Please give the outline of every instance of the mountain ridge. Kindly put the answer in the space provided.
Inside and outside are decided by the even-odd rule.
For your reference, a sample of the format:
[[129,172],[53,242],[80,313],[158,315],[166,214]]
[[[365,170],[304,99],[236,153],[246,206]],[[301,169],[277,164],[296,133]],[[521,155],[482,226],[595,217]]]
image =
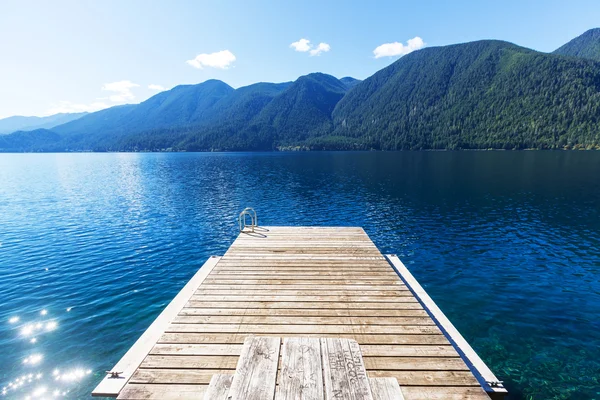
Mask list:
[[18,131],[32,131],[40,129],[50,129],[54,127],[82,117],[89,113],[85,112],[82,112],[80,113],[59,113],[44,117],[30,116],[13,116],[1,119],[0,120],[0,135],[12,133]]
[[543,53],[501,40],[482,40],[466,43],[424,48],[404,56],[362,81],[349,77],[338,78],[322,73],[305,74],[293,82],[275,83],[262,82],[235,89],[221,81],[211,80],[195,85],[182,85],[158,94],[139,104],[115,107],[90,114],[47,131],[39,130],[40,142],[35,143],[35,135],[18,132],[0,137],[0,151],[153,151],[164,150],[187,151],[272,150],[283,149],[334,150],[515,149],[534,148],[547,149],[600,148],[600,63],[586,58]]
[[600,28],[595,28],[587,31],[555,50],[553,54],[590,59],[596,61],[600,61]]

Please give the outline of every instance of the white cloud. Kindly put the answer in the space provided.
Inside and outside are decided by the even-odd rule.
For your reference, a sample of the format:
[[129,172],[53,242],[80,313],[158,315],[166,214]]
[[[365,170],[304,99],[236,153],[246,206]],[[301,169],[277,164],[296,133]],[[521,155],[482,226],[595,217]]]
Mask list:
[[326,52],[330,51],[331,47],[329,44],[325,43],[319,43],[319,45],[315,48],[311,50],[310,51],[310,55],[313,56],[317,56],[324,52]]
[[289,47],[293,49],[298,52],[309,52],[311,56],[317,56],[322,53],[327,52],[331,50],[331,46],[328,44],[323,42],[319,43],[315,48],[308,39],[302,38],[296,42],[291,43]]
[[56,104],[46,111],[45,115],[51,115],[59,113],[70,113],[87,112],[91,112],[98,111],[109,107],[111,106],[101,102],[94,102],[90,104],[81,104],[75,103],[68,101],[61,101]]
[[418,36],[408,40],[406,45],[398,42],[388,43],[383,44],[375,48],[373,52],[376,58],[387,57],[399,56],[403,56],[412,52],[413,51],[418,50],[424,47],[425,43],[422,38],[418,37]]
[[302,38],[296,42],[294,42],[290,44],[290,48],[292,48],[296,51],[301,52],[308,52],[311,48],[310,41],[306,39]]
[[236,59],[235,55],[228,50],[225,50],[217,52],[208,54],[201,54],[197,55],[194,59],[186,61],[186,63],[198,69],[203,69],[203,67],[210,67],[223,69],[227,69]]
[[131,90],[133,88],[141,86],[128,80],[124,80],[110,83],[107,83],[102,86],[103,91],[115,92],[116,94],[109,96],[109,99],[114,102],[124,102],[129,101],[134,99],[135,97]]
[[161,85],[157,84],[149,84],[147,89],[159,91],[163,91],[167,89]]

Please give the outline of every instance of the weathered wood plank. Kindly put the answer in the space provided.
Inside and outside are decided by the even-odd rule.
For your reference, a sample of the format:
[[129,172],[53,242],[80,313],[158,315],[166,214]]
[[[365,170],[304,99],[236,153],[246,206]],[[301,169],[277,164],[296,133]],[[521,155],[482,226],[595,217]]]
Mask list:
[[[368,375],[372,377],[392,377],[396,378],[402,387],[420,386],[479,387],[478,383],[473,376],[470,371],[416,370],[376,370],[367,368]],[[207,385],[214,374],[219,373],[234,373],[236,367],[232,364],[230,368],[211,369],[207,368],[139,368],[131,379],[131,383],[140,384],[188,384]]]
[[[408,348],[418,345],[451,345],[441,332],[438,334],[344,334],[336,333],[332,334],[314,333],[305,333],[301,336],[312,337],[321,337],[325,336],[332,337],[351,338],[357,340],[365,352],[365,346],[370,345],[378,346],[385,345],[389,346],[402,345],[402,348]],[[164,333],[157,343],[164,344],[235,344],[242,343],[249,334],[221,333]],[[284,336],[280,334],[265,333],[261,333],[262,336]],[[459,353],[454,353],[457,357]]]
[[196,291],[194,299],[199,297],[197,296],[206,295],[213,296],[217,295],[224,296],[244,296],[253,295],[262,296],[266,295],[289,296],[321,296],[325,295],[330,296],[365,296],[398,297],[412,297],[411,292],[407,290],[389,291],[366,291],[326,290],[309,290],[275,289],[271,290],[267,289],[262,289],[258,290],[254,289],[214,289],[201,289]]
[[[375,363],[381,361],[381,365],[391,365],[395,362],[402,360],[426,363],[429,356],[432,361],[438,360],[442,361],[447,360],[453,360],[462,361],[454,349],[449,343],[443,346],[429,345],[420,345],[411,343],[410,345],[373,345],[367,344],[361,345],[361,351],[364,358],[373,357]],[[218,355],[223,356],[239,356],[241,353],[241,345],[237,344],[199,344],[186,342],[181,344],[165,344],[159,343],[151,350],[150,355],[189,355],[212,356]],[[466,369],[464,362],[463,363],[459,369]]]
[[[225,309],[213,308],[186,308],[181,309],[179,315],[229,316],[280,316],[313,317],[317,316],[326,317],[336,316],[345,317],[357,317],[374,316],[373,310],[351,309],[267,309],[253,308],[241,309],[229,308]],[[427,317],[428,315],[424,309],[403,309],[381,310],[376,311],[377,317]]]
[[391,296],[387,297],[367,296],[296,296],[274,295],[260,295],[248,296],[240,295],[236,296],[230,295],[194,295],[190,300],[208,302],[241,301],[289,302],[291,301],[304,302],[315,302],[319,303],[336,302],[350,303],[354,302],[363,303],[394,303],[407,301],[409,302],[415,299],[411,296]]
[[373,399],[365,367],[364,366],[358,343],[355,340],[331,338],[321,338],[321,348],[323,360],[323,370],[325,393],[325,399],[329,400],[338,399],[369,400]]
[[[235,369],[240,351],[236,355],[226,351],[222,354],[197,355],[192,349],[188,348],[180,352],[167,352],[164,348],[146,357],[140,368],[147,369]],[[458,357],[391,357],[363,356],[363,361],[367,370],[388,371],[410,371],[414,370],[431,371],[470,371],[465,363]],[[306,340],[316,340],[318,339],[305,337]]]
[[388,283],[389,276],[381,275],[353,274],[330,275],[326,274],[309,275],[297,274],[292,275],[268,273],[264,274],[244,274],[230,273],[228,274],[212,274],[208,277],[207,282],[214,282],[226,280],[238,280],[242,281],[247,280],[256,280],[260,279],[267,280],[291,280],[314,281],[329,281],[333,279],[338,279],[342,278],[346,280],[350,280],[357,282],[367,283],[370,281],[380,281],[387,285]]
[[345,325],[286,325],[230,324],[170,324],[164,332],[210,333],[245,333],[249,334],[280,333],[284,336],[289,336],[294,333],[296,337],[308,333],[331,334],[345,334],[349,333],[366,334],[440,334],[439,328],[433,325],[395,326],[367,326]]
[[[322,285],[324,282],[323,280],[297,279],[294,280],[290,279],[266,279],[262,278],[258,279],[247,279],[207,279],[206,284],[241,285],[295,285],[299,284],[308,285]],[[389,280],[379,280],[361,281],[350,279],[330,279],[326,281],[326,283],[330,285],[363,285],[367,284],[371,286],[380,285],[384,286],[393,285],[403,286],[402,282],[398,280],[393,281]]]
[[[378,310],[385,309],[389,310],[404,309],[422,309],[422,307],[415,298],[406,297],[401,299],[403,302],[391,303],[376,303],[372,302],[368,303],[352,302],[354,303],[332,302],[323,303],[315,302],[300,302],[278,301],[264,302],[266,301],[227,301],[215,302],[191,300],[185,305],[189,308],[211,308],[226,309],[231,308],[238,309],[242,308],[255,309],[328,309],[337,309],[350,310],[357,309]],[[378,311],[373,312],[378,314]]]
[[373,395],[374,400],[405,400],[397,380],[394,378],[386,377],[388,378],[369,378],[370,385]]
[[116,399],[121,400],[121,399],[142,400],[197,400],[204,397],[207,385],[192,385],[176,384],[172,385],[144,384],[127,384]]
[[280,338],[270,337],[250,337],[245,340],[232,382],[228,398],[232,400],[262,400],[273,399],[275,393],[276,379],[278,365],[280,346]]
[[340,317],[336,316],[332,317],[303,316],[208,316],[186,315],[178,315],[173,319],[173,323],[180,324],[277,324],[327,325],[435,325],[429,317]]
[[211,379],[210,383],[205,393],[204,398],[206,400],[228,400],[229,391],[231,386],[233,375],[231,374],[215,374]]
[[440,400],[490,400],[490,398],[481,387],[457,387],[431,386],[423,385],[425,386],[408,387],[402,386],[402,390],[403,394],[407,400],[417,399]]
[[317,338],[286,338],[283,340],[282,355],[282,361],[281,372],[279,382],[279,390],[277,391],[276,400],[322,400],[324,395],[323,390],[323,379],[321,357],[320,340]]
[[367,284],[365,285],[331,285],[327,284],[305,285],[254,285],[250,286],[241,284],[224,285],[220,284],[210,284],[206,283],[201,286],[196,293],[206,290],[265,290],[269,291],[274,290],[278,291],[297,290],[321,290],[326,291],[333,290],[344,291],[352,293],[356,291],[369,291],[384,292],[389,291],[393,292],[402,291],[406,291],[409,289],[403,285],[397,284],[387,286],[383,285],[372,286]]

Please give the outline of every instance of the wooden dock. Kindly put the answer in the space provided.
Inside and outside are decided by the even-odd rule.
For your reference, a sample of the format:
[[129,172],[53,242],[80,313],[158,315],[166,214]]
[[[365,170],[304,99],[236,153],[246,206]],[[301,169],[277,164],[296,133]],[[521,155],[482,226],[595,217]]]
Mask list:
[[273,337],[330,337],[354,339],[359,343],[369,377],[396,377],[405,399],[474,399],[503,398],[506,391],[476,354],[445,317],[396,256],[383,256],[361,228],[263,227],[252,233],[241,233],[223,257],[211,257],[112,370],[115,376],[108,375],[94,390],[93,395],[123,399],[202,399],[214,374],[231,374],[236,368],[244,339],[250,335]]

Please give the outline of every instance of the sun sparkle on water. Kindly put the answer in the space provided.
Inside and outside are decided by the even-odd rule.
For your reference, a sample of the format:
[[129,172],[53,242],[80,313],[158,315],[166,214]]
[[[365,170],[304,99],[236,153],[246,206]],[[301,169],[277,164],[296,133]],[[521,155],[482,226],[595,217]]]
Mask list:
[[[74,367],[68,366],[62,369],[49,365],[52,361],[51,356],[43,353],[41,348],[33,347],[22,356],[20,366],[14,368],[16,375],[7,383],[0,386],[0,396],[9,398],[30,399],[48,399],[65,397],[70,393],[76,383],[90,375],[92,370],[81,367]],[[13,326],[17,339],[25,341],[31,345],[36,345],[40,339],[51,339],[54,332],[58,330],[59,326],[58,318],[46,319],[49,310],[44,309],[37,313],[38,317],[33,320],[24,320],[20,325],[21,317],[15,316],[8,319],[8,323]],[[73,307],[67,307],[66,312],[70,311]],[[22,374],[17,373],[20,369]]]

